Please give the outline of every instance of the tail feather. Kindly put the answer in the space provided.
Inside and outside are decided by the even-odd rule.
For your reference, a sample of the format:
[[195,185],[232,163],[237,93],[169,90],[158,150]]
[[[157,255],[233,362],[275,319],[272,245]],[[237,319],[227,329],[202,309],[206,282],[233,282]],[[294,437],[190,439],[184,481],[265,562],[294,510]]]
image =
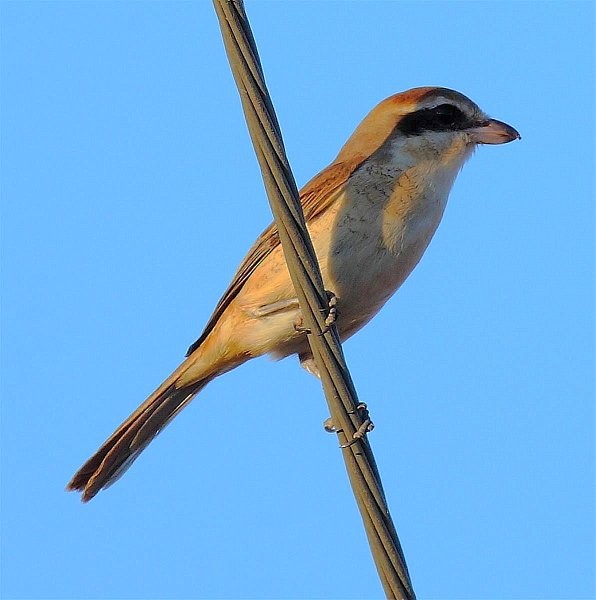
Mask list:
[[82,491],[82,501],[86,502],[93,498],[100,490],[110,486],[122,475],[151,441],[192,399],[212,378],[206,378],[177,389],[175,383],[182,369],[178,369],[140,406],[125,420],[99,449],[75,474],[67,486],[68,491]]

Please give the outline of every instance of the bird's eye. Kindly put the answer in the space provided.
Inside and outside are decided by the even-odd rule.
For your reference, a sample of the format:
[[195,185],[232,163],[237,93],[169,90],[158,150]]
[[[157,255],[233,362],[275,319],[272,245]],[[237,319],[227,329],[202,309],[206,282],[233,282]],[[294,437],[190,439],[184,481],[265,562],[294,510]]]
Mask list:
[[425,131],[434,131],[438,132],[453,131],[464,129],[469,125],[469,121],[465,114],[458,108],[454,105],[445,103],[432,108],[428,108],[420,109],[404,116],[398,124],[399,131],[408,136],[420,135]]
[[456,107],[450,104],[441,104],[432,110],[435,123],[441,127],[452,127],[462,120],[464,116],[462,112]]

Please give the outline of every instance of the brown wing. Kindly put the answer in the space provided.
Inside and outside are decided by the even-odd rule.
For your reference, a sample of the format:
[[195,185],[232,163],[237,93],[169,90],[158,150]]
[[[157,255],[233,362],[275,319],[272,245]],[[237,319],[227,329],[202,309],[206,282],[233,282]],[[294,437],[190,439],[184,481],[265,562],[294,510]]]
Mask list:
[[[240,265],[229,286],[219,301],[202,334],[188,349],[186,356],[188,356],[201,345],[230,303],[234,299],[250,276],[261,263],[280,243],[277,227],[272,223],[259,237]],[[352,162],[333,163],[312,179],[300,192],[300,198],[306,222],[310,222],[325,210],[337,197],[337,193],[355,169],[361,164],[362,160]]]

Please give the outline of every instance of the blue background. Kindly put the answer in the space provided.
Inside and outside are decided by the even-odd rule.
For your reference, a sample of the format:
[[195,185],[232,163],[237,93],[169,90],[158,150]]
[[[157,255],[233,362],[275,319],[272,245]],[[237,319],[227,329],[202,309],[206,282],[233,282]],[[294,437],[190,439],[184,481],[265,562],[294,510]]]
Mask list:
[[[271,218],[211,3],[203,2],[6,2],[2,3],[2,592],[5,598],[372,598],[382,595],[334,435],[324,434],[320,423],[328,416],[320,385],[291,359],[277,363],[259,359],[217,380],[159,437],[121,481],[86,506],[63,488],[76,468],[180,361],[188,345],[196,338],[249,245]],[[419,85],[440,85],[462,90],[492,115],[520,129],[522,142],[479,149],[457,180],[442,225],[419,267],[373,323],[344,347],[361,398],[369,403],[376,426],[371,439],[419,598],[594,598],[594,3],[583,2],[248,2],[246,6],[299,186],[329,163],[362,117],[383,97]]]

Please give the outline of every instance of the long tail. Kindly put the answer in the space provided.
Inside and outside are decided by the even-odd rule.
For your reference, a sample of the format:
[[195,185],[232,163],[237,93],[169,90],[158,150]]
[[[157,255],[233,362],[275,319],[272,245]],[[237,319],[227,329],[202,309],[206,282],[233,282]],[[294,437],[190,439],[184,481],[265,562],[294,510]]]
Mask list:
[[180,375],[186,371],[189,360],[188,358],[157,390],[126,419],[97,451],[75,474],[67,486],[68,491],[82,491],[82,501],[86,502],[93,498],[100,490],[113,484],[128,468],[150,442],[192,399],[215,375],[176,388]]

